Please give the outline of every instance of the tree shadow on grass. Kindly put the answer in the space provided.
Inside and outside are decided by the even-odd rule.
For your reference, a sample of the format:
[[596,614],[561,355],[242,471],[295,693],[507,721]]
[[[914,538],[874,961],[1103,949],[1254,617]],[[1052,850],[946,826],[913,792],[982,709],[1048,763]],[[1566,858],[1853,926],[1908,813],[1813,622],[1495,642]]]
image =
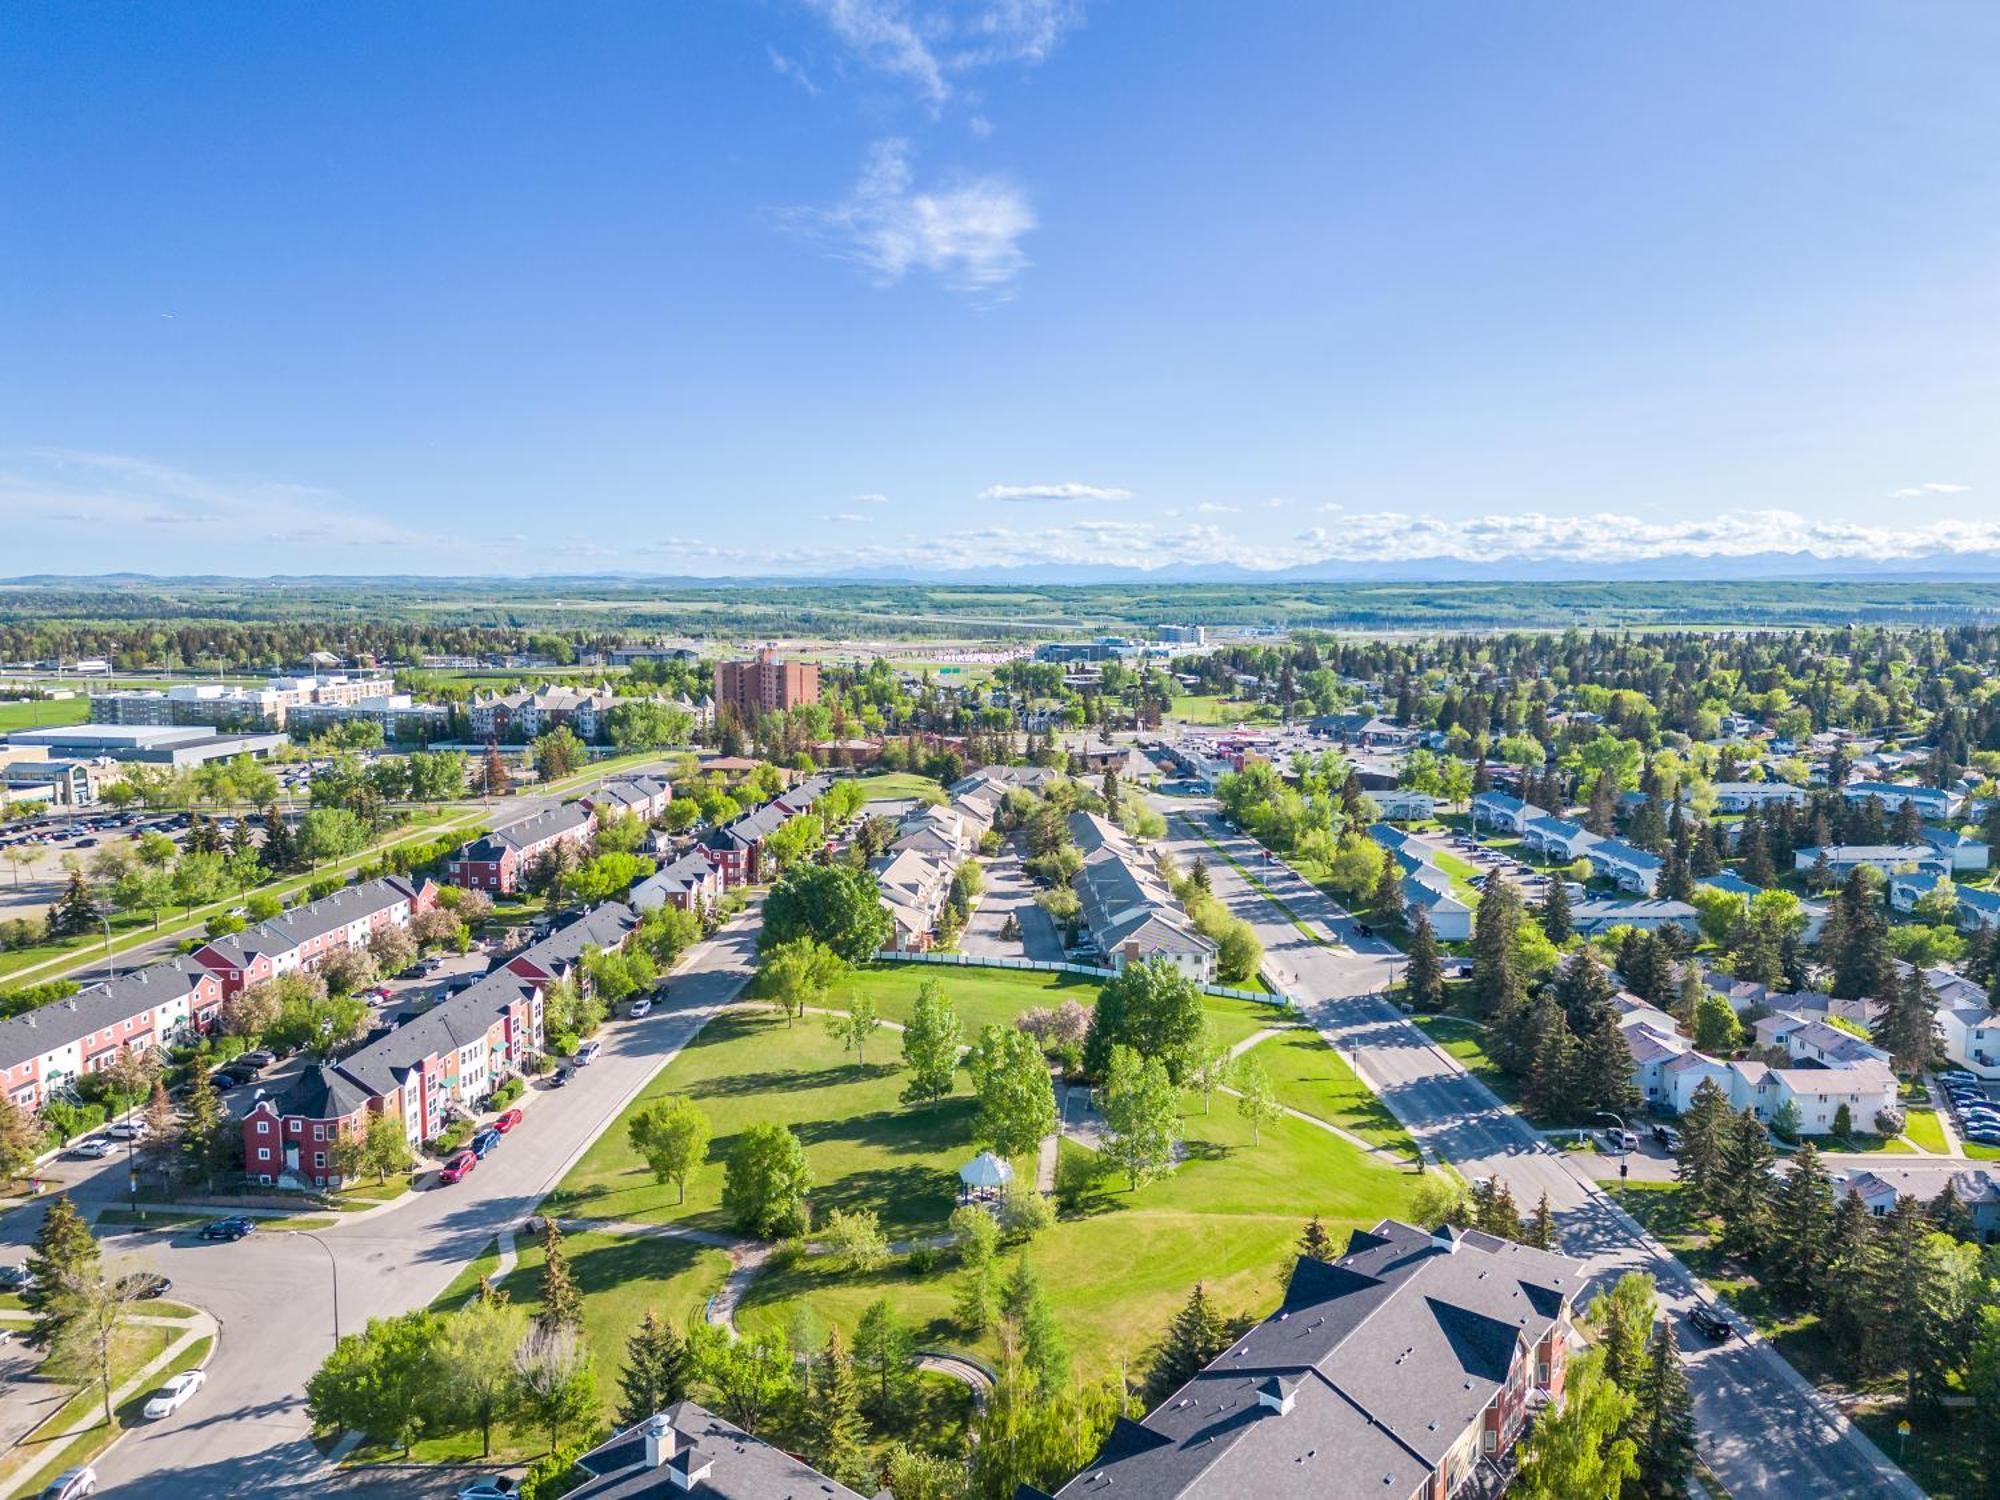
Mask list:
[[934,1153],[962,1149],[968,1159],[976,1152],[972,1127],[977,1103],[963,1096],[913,1110],[882,1110],[843,1118],[799,1122],[790,1128],[806,1146],[839,1141],[897,1154]]

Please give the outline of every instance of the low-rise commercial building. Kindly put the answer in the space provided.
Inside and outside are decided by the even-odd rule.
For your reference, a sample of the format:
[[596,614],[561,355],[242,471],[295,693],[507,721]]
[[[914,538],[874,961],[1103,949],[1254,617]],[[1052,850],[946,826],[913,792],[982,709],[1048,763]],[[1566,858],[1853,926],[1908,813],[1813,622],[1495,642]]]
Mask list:
[[211,761],[246,755],[262,761],[291,742],[283,733],[226,733],[198,726],[160,726],[90,723],[79,725],[13,731],[8,737],[9,746],[39,746],[53,759],[88,760],[103,757],[116,761],[170,766],[177,769],[189,769]]

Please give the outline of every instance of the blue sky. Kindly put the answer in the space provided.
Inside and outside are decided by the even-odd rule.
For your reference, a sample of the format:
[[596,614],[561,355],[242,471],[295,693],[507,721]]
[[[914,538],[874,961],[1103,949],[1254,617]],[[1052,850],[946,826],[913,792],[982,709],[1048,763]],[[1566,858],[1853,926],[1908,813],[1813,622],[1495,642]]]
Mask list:
[[1058,562],[1283,566],[1324,559],[1633,559],[1800,548],[1854,558],[2000,548],[2000,97],[1990,85],[2000,9],[1988,3],[1665,5],[1085,0],[618,0],[578,4],[14,3],[0,13],[0,572],[743,572]]

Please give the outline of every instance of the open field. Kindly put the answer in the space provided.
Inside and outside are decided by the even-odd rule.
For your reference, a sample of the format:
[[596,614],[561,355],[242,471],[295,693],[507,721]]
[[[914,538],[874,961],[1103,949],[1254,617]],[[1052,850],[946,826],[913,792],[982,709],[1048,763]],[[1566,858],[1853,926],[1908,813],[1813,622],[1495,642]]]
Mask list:
[[861,777],[858,782],[869,801],[912,799],[935,802],[944,800],[944,789],[932,778],[908,772],[889,772]]
[[65,726],[87,722],[89,715],[88,698],[78,697],[69,699],[0,701],[0,733],[38,727]]
[[1415,1142],[1382,1102],[1356,1076],[1340,1056],[1315,1030],[1297,1030],[1264,1040],[1246,1054],[1264,1067],[1282,1104],[1337,1125],[1378,1146],[1416,1156]]

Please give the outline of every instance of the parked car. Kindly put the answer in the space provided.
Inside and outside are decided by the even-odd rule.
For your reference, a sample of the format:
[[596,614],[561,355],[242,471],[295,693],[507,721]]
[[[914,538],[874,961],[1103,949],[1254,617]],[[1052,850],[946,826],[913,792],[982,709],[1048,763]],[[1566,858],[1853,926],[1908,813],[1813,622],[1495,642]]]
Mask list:
[[199,1237],[204,1240],[219,1241],[237,1241],[255,1231],[255,1222],[246,1216],[231,1216],[209,1222],[200,1230]]
[[1978,1081],[1976,1075],[1967,1069],[1955,1068],[1956,1069],[1941,1070],[1936,1074],[1938,1078],[1947,1082],[1955,1082],[1974,1083]]
[[1679,1132],[1671,1126],[1660,1124],[1653,1127],[1652,1134],[1656,1143],[1667,1150],[1677,1150],[1680,1140]]
[[95,1160],[109,1156],[115,1149],[111,1141],[102,1137],[91,1137],[76,1143],[67,1154],[77,1158]]
[[115,1123],[106,1129],[105,1135],[114,1141],[141,1140],[149,1130],[143,1119],[136,1118]]
[[573,1055],[572,1061],[574,1066],[579,1067],[587,1066],[596,1060],[602,1050],[602,1043],[595,1038],[582,1044]]
[[18,1293],[31,1288],[34,1284],[33,1274],[23,1265],[0,1265],[0,1291]]
[[210,1075],[209,1080],[210,1086],[219,1092],[226,1092],[237,1087],[241,1086],[243,1080],[232,1074],[225,1071],[219,1071]]
[[1734,1336],[1735,1328],[1727,1319],[1704,1304],[1697,1303],[1689,1312],[1689,1322],[1702,1335],[1712,1341],[1721,1342]]
[[514,1500],[520,1493],[513,1480],[504,1476],[494,1478],[474,1480],[456,1492],[454,1500]]
[[448,1160],[440,1173],[440,1183],[446,1185],[455,1184],[476,1168],[480,1157],[473,1151],[468,1149],[460,1151]]
[[164,1296],[171,1290],[172,1284],[170,1278],[151,1272],[142,1271],[130,1274],[122,1279],[120,1286],[123,1293],[136,1300],[153,1300]]
[[570,1070],[563,1068],[558,1068],[548,1077],[547,1084],[549,1088],[563,1088],[569,1080]]
[[244,1052],[235,1060],[240,1064],[262,1068],[270,1066],[277,1058],[272,1051],[260,1048]]
[[1624,1154],[1637,1150],[1639,1146],[1639,1139],[1633,1131],[1614,1128],[1607,1128],[1600,1133],[1601,1139],[1609,1150],[1616,1154]]
[[641,996],[630,1003],[629,1014],[630,1018],[635,1019],[642,1018],[650,1014],[653,1003],[651,996]]
[[508,1133],[523,1120],[523,1112],[518,1108],[510,1108],[495,1119],[491,1128],[502,1134]]
[[489,1129],[475,1135],[469,1148],[478,1158],[482,1159],[500,1144],[503,1137],[497,1130]]
[[63,1471],[41,1493],[40,1500],[79,1500],[83,1497],[95,1495],[97,1488],[97,1481],[94,1469],[84,1466]]
[[172,1377],[148,1399],[143,1409],[146,1418],[156,1420],[170,1416],[196,1394],[205,1382],[205,1373],[198,1369],[190,1369]]

